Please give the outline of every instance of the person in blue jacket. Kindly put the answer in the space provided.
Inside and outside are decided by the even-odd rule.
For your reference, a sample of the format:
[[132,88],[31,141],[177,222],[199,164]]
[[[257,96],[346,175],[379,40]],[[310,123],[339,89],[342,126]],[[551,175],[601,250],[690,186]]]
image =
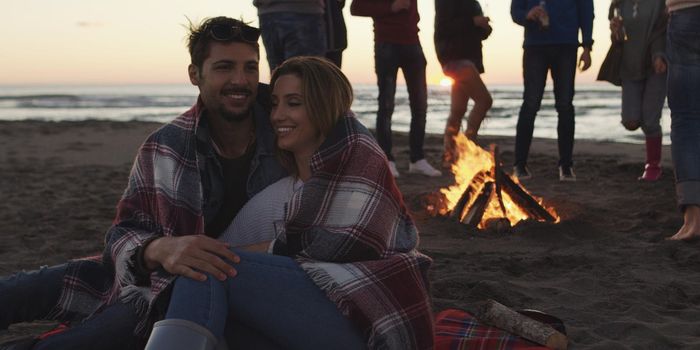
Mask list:
[[[592,32],[594,13],[592,0],[511,0],[511,16],[514,22],[524,27],[525,32],[523,62],[524,93],[516,130],[514,175],[522,180],[532,176],[527,166],[527,160],[533,134],[535,118],[540,107],[548,72],[551,72],[554,88],[555,106],[558,116],[559,177],[561,181],[575,181],[576,177],[573,168],[573,149],[574,143],[575,115],[573,103],[578,47],[584,47],[578,63],[582,72],[591,67]],[[579,30],[582,34],[579,42]]]

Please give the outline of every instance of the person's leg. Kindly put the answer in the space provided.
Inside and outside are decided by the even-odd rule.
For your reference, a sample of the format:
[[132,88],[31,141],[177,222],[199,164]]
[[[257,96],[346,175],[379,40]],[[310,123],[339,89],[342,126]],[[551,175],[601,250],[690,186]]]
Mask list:
[[22,271],[7,277],[0,278],[0,329],[7,329],[11,324],[44,319],[49,315],[58,301],[63,285],[63,280],[67,267],[67,263],[50,267],[44,266],[37,270],[28,272]]
[[684,224],[676,234],[669,238],[675,240],[692,240],[700,238],[700,136],[700,99],[696,96],[700,88],[700,7],[695,7],[671,12],[667,33],[667,55],[669,60],[668,73],[668,103],[671,110],[671,123],[672,154],[675,172],[678,203],[684,212]]
[[451,101],[450,108],[450,112],[447,119],[444,134],[444,141],[443,166],[448,167],[457,160],[455,138],[461,129],[462,119],[466,111],[469,98],[467,92],[467,83],[457,76],[453,76],[454,81],[451,87],[451,92],[450,97]]
[[138,321],[136,311],[133,304],[120,302],[109,306],[95,315],[81,323],[73,325],[63,332],[44,338],[34,346],[33,350],[89,350],[97,348],[108,350],[121,350],[136,349],[139,340],[134,334],[134,330]]
[[280,13],[279,29],[282,33],[283,43],[283,54],[285,60],[292,57],[301,56],[312,56],[325,57],[327,48],[327,43],[324,18],[322,14],[310,14]]
[[360,349],[366,346],[361,335],[350,322],[312,281],[293,259],[286,257],[266,254],[237,251],[242,261],[236,265],[237,275],[222,282],[211,277],[204,283],[185,278],[179,278],[176,282],[170,302],[166,318],[192,321],[210,330],[216,338],[221,338],[224,332],[227,315],[264,335],[269,340],[286,348],[297,349],[314,349],[337,348]]
[[377,78],[378,92],[378,108],[375,132],[377,141],[390,161],[394,160],[392,153],[392,142],[391,121],[394,109],[394,102],[396,87],[396,81],[398,69],[398,59],[395,45],[382,43],[375,43],[375,70]]
[[652,74],[649,78],[645,80],[644,94],[642,100],[643,106],[641,110],[642,117],[641,126],[645,136],[646,154],[645,169],[642,175],[637,179],[647,181],[655,181],[660,179],[662,174],[662,170],[660,166],[662,147],[662,131],[660,121],[666,94],[666,74]]
[[266,55],[270,70],[271,72],[285,60],[284,52],[284,44],[282,38],[282,34],[280,25],[277,19],[278,14],[273,13],[271,14],[265,14],[259,15],[259,22],[262,40],[265,48]]
[[643,80],[622,80],[621,103],[621,123],[625,129],[632,131],[636,130],[642,125],[642,106],[644,93],[645,81]]
[[558,114],[558,125],[557,129],[558,133],[559,165],[564,169],[573,167],[573,155],[575,124],[575,115],[573,103],[578,46],[574,45],[557,45],[549,48],[549,53],[552,64],[552,76],[555,101],[555,108]]
[[467,128],[464,135],[473,140],[476,138],[482,122],[485,118],[486,114],[493,104],[493,99],[475,67],[472,67],[471,72],[470,79],[467,80],[468,95],[473,99],[474,105],[467,119]]
[[514,165],[524,167],[527,163],[528,156],[533,134],[536,115],[540,108],[546,82],[547,74],[549,67],[544,54],[544,48],[540,47],[528,47],[524,49],[523,60],[523,75],[524,83],[523,102],[519,112],[516,130],[515,149],[515,161]]
[[400,64],[406,83],[411,113],[411,118],[409,135],[410,157],[410,162],[414,163],[424,158],[424,153],[423,148],[424,144],[427,108],[427,103],[426,60],[420,44],[414,45],[401,45]]

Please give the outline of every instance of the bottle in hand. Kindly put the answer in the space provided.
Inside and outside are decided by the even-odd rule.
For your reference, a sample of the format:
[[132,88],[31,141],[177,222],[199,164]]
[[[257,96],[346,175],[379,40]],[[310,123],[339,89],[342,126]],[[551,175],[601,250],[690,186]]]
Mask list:
[[544,30],[548,30],[550,26],[550,19],[548,13],[546,9],[546,2],[545,0],[541,0],[539,6],[544,10],[543,14],[539,17],[540,29]]

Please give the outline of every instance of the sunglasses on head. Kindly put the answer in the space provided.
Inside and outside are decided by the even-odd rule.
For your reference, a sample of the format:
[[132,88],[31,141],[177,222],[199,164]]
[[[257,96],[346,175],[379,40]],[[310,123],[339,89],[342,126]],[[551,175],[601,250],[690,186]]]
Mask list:
[[249,43],[257,43],[260,34],[260,30],[256,28],[245,25],[237,25],[215,24],[210,27],[210,33],[212,38],[218,41],[231,41],[229,40],[239,39]]

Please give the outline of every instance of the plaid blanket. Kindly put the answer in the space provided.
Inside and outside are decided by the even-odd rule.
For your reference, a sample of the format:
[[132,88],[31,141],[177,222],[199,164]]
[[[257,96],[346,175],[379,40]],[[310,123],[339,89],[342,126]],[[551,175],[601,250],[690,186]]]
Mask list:
[[[151,134],[142,145],[133,164],[127,186],[117,206],[116,216],[106,235],[102,259],[83,259],[69,262],[60,301],[50,315],[58,319],[77,321],[90,315],[100,308],[119,300],[134,303],[141,318],[136,330],[137,335],[145,336],[153,323],[160,317],[160,307],[155,307],[158,297],[175,278],[161,268],[146,276],[138,275],[134,267],[134,253],[141,244],[153,237],[204,234],[205,227],[203,210],[204,196],[200,170],[205,168],[205,158],[198,154],[198,142],[196,133],[204,108],[202,101],[198,99],[197,103],[189,110]],[[268,117],[267,105],[259,101],[270,93],[266,85],[261,84],[259,88],[258,101],[255,108],[257,148],[253,167],[249,175],[248,188],[249,196],[286,175],[272,153],[274,140]]]
[[427,271],[431,262],[430,258],[417,252],[418,232],[403,202],[402,196],[389,170],[386,157],[370,133],[350,114],[338,123],[311,160],[312,176],[290,201],[286,216],[286,242],[290,255],[295,255],[303,269],[340,309],[365,334],[370,349],[428,349],[433,347],[433,322],[428,289]]
[[454,309],[448,309],[440,312],[436,315],[435,326],[435,350],[479,350],[483,349],[496,350],[545,350],[548,348],[536,344],[498,328],[482,324],[466,311]]

